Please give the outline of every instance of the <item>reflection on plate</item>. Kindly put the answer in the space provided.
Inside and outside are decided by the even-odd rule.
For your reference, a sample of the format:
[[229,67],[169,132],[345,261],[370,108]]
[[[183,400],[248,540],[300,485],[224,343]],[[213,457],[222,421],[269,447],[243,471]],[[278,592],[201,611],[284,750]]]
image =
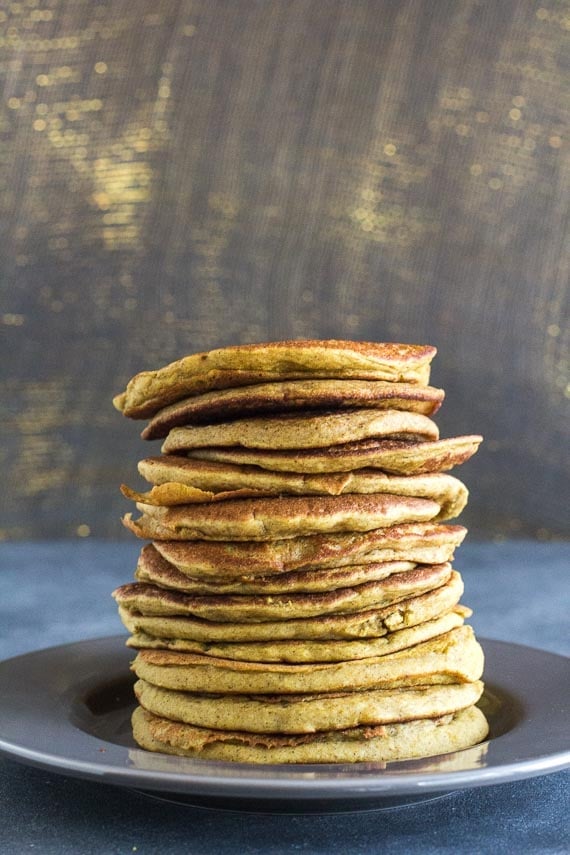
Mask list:
[[324,765],[270,766],[202,761],[150,753],[137,748],[131,737],[130,714],[134,705],[129,664],[133,654],[124,645],[123,635],[81,642],[38,651],[0,663],[0,752],[22,762],[65,774],[122,785],[174,801],[207,807],[256,811],[321,812],[380,809],[436,797],[459,789],[506,782],[556,771],[570,765],[570,752],[565,714],[570,698],[570,659],[550,653],[504,642],[481,640],[486,654],[486,690],[481,702],[491,727],[489,739],[478,746],[437,757],[386,763]]

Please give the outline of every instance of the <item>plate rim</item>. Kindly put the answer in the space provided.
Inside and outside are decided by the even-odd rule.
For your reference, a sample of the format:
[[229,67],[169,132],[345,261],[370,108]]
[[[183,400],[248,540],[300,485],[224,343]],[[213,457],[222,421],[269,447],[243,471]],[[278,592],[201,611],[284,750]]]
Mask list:
[[[413,764],[419,761],[398,761],[385,770],[367,768],[378,764],[261,765],[199,760],[159,755],[176,763],[184,759],[190,769],[182,771],[146,770],[128,765],[129,752],[140,748],[129,748],[91,735],[73,723],[69,715],[70,708],[64,704],[68,716],[57,723],[72,728],[75,734],[83,734],[84,740],[94,739],[111,747],[102,749],[99,762],[43,751],[5,739],[0,725],[0,755],[24,764],[61,774],[130,788],[228,798],[248,797],[254,800],[353,800],[359,798],[380,801],[385,797],[439,793],[514,781],[552,773],[570,766],[570,748],[493,765],[460,770],[401,773],[405,764]],[[108,646],[114,656],[124,655],[126,662],[133,653],[125,644],[124,634],[75,641],[31,651],[0,661],[0,689],[4,671],[16,665],[28,665],[41,656],[53,659],[64,653],[81,654],[81,647]],[[540,657],[570,667],[570,658],[563,654],[501,640],[481,637],[480,641],[486,653]],[[497,739],[516,742],[529,719],[524,719]],[[104,763],[107,751],[122,758],[122,765]],[[530,701],[525,695],[522,699],[523,714]],[[464,752],[453,752],[441,757],[450,757]],[[496,686],[498,681],[491,678],[489,685]],[[484,741],[481,745],[493,744],[492,739]],[[0,693],[0,713],[4,702]],[[508,687],[505,692],[512,695]]]

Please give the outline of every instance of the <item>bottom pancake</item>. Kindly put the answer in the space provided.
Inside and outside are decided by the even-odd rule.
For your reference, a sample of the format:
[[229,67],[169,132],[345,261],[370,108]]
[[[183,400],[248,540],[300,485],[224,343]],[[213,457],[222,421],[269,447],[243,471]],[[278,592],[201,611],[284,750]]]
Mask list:
[[357,727],[343,730],[299,735],[252,734],[241,731],[224,731],[192,726],[153,715],[140,707],[136,708],[132,718],[133,734],[138,745],[146,750],[189,757],[198,759],[256,763],[336,763],[392,761],[432,756],[464,749],[480,742],[488,735],[488,724],[482,712],[475,705],[455,713],[435,718],[419,719],[402,723]]

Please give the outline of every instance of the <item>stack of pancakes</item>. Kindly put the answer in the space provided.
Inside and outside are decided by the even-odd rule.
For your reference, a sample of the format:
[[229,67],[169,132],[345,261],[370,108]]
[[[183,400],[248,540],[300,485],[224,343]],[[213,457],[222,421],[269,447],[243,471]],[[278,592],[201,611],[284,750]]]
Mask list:
[[136,581],[114,591],[135,657],[137,708],[133,716],[134,738],[145,749],[199,758],[268,763],[383,761],[434,755],[474,745],[487,735],[487,724],[476,704],[482,693],[483,653],[465,619],[471,612],[459,603],[464,584],[449,562],[467,530],[446,522],[460,513],[468,499],[465,486],[446,471],[472,456],[482,438],[476,435],[441,440],[431,416],[441,405],[444,392],[428,385],[433,346],[330,341],[293,341],[225,348],[189,356],[159,370],[136,375],[113,403],[128,417],[149,419],[142,437],[163,440],[162,454],[142,460],[138,470],[151,487],[140,493],[123,485],[123,493],[137,504],[138,518],[128,514],[123,523],[145,541],[136,567]]

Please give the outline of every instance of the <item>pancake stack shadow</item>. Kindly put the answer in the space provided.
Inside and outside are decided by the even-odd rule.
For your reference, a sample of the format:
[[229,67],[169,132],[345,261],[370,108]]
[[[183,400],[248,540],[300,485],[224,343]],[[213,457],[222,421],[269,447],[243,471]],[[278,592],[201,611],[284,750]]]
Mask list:
[[133,665],[138,706],[132,718],[135,741],[147,750],[206,759],[266,763],[378,762],[431,756],[465,748],[484,740],[489,727],[477,705],[482,693],[483,653],[465,619],[471,612],[460,603],[464,584],[450,563],[467,530],[450,522],[466,506],[467,488],[448,471],[472,456],[482,439],[478,435],[441,439],[432,417],[443,401],[444,392],[427,384],[435,347],[333,341],[296,341],[231,347],[189,356],[156,371],[137,374],[113,404],[128,417],[148,420],[142,438],[162,441],[161,454],[141,460],[138,471],[150,486],[141,492],[123,485],[123,494],[136,503],[138,515],[126,514],[124,524],[144,541],[133,581],[114,591],[121,619],[131,634],[126,643],[137,650]]

